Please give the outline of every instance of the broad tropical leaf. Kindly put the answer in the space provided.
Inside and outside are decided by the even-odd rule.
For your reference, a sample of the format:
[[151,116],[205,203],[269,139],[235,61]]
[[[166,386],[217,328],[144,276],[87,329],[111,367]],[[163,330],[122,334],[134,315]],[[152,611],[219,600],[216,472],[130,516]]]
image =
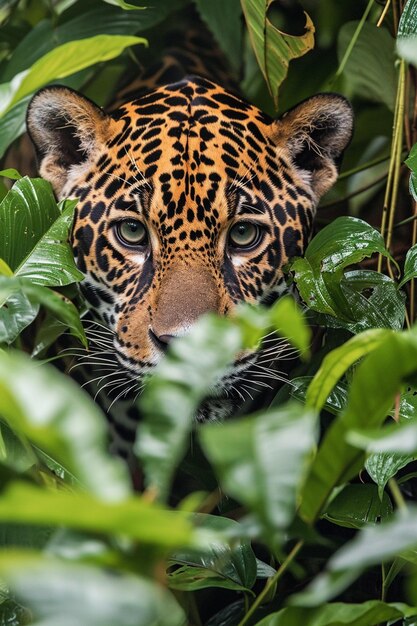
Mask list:
[[314,26],[309,16],[305,12],[306,20],[305,33],[301,36],[293,36],[280,31],[270,20],[268,14],[275,0],[241,0],[242,6],[246,21],[252,46],[271,95],[274,99],[276,107],[278,100],[278,88],[286,77],[290,60],[302,56],[314,47]]

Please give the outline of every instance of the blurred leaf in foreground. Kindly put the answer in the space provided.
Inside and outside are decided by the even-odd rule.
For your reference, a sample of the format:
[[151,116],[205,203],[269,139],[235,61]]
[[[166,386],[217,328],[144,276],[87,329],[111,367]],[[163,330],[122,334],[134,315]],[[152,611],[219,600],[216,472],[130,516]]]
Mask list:
[[101,498],[109,500],[116,500],[126,497],[130,491],[127,472],[121,461],[108,455],[106,451],[107,444],[105,419],[98,408],[87,394],[78,388],[74,382],[51,366],[36,364],[23,354],[15,353],[0,353],[0,414],[17,433],[63,464],[80,482],[84,487]]
[[264,336],[273,331],[286,338],[305,355],[309,352],[310,332],[300,311],[291,298],[282,298],[269,309],[262,307],[246,307],[238,308],[234,317],[222,318],[209,315],[199,320],[186,337],[173,341],[166,355],[150,379],[139,402],[144,418],[139,426],[135,449],[144,467],[147,485],[155,489],[162,500],[166,497],[173,474],[188,445],[188,437],[193,427],[195,414],[203,399],[213,393],[219,380],[226,372],[240,350],[257,348]]

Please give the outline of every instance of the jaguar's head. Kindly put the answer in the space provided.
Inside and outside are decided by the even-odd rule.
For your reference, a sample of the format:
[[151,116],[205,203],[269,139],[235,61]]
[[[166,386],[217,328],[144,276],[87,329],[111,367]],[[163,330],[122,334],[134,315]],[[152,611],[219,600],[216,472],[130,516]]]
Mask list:
[[77,197],[78,201],[71,241],[79,268],[86,276],[81,287],[90,306],[114,333],[114,349],[120,363],[135,376],[149,370],[161,358],[171,338],[183,335],[203,312],[214,311],[222,315],[230,314],[239,302],[271,302],[285,290],[282,266],[292,257],[302,254],[311,233],[313,219],[318,200],[336,182],[339,160],[352,135],[352,110],[343,96],[322,93],[303,102],[275,121],[254,107],[205,79],[190,77],[178,83],[162,87],[108,115],[82,95],[63,87],[49,87],[35,94],[28,111],[28,128],[37,151],[41,175],[51,182],[58,197]]

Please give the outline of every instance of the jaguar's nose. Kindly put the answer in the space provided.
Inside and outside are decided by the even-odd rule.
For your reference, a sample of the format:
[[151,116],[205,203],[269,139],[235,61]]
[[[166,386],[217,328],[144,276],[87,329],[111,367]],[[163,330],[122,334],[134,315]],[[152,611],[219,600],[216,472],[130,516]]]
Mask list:
[[158,336],[152,329],[149,329],[149,335],[152,341],[157,348],[165,353],[170,343],[176,336],[168,334],[163,334]]

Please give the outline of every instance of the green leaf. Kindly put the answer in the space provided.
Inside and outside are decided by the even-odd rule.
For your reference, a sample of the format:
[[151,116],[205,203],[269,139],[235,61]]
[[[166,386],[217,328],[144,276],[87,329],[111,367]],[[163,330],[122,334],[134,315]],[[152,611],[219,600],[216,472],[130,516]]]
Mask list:
[[397,37],[397,53],[408,62],[416,66],[417,66],[417,53],[416,49],[417,45],[417,4],[416,0],[408,0],[405,5],[399,23]]
[[332,390],[340,379],[351,366],[359,360],[377,348],[383,341],[387,337],[391,334],[391,331],[382,329],[375,329],[366,331],[352,338],[342,345],[329,353],[324,359],[318,371],[309,385],[306,396],[306,405],[318,411],[322,409],[326,402]]
[[316,272],[319,268],[324,272],[336,273],[348,266],[359,262],[377,252],[391,258],[385,247],[384,241],[380,233],[366,222],[357,218],[345,216],[338,218],[319,232],[308,245],[305,255]]
[[[408,157],[404,161],[410,170],[409,189],[410,193],[416,202],[417,200],[417,143],[412,148]],[[402,282],[405,282],[405,276],[404,278]],[[410,252],[414,248],[411,248]],[[401,282],[400,286],[403,284]]]
[[136,576],[112,572],[86,565],[67,563],[23,553],[13,552],[0,554],[0,572],[16,594],[38,617],[34,623],[40,626],[68,626],[75,623],[84,626],[154,626],[184,626],[185,618],[182,610],[171,594],[158,584]]
[[[347,434],[349,430],[361,430],[380,426],[391,409],[395,396],[401,389],[402,383],[417,370],[417,331],[413,330],[401,333],[388,333],[381,344],[368,355],[357,368],[351,385],[348,403],[345,411],[328,428],[303,488],[300,515],[308,523],[313,522],[322,510],[334,487],[350,479],[360,470],[364,462],[364,455],[347,442]],[[396,368],[391,367],[393,362],[397,364]]]
[[417,277],[417,244],[416,244],[410,248],[407,253],[404,265],[404,275],[398,287],[401,287],[407,282],[412,279]]
[[230,0],[226,3],[221,0],[212,0],[208,3],[203,0],[196,0],[196,5],[201,16],[207,24],[214,35],[221,48],[227,57],[235,71],[238,72],[242,62],[242,9],[239,0]]
[[399,291],[397,285],[390,277],[375,271],[365,270],[355,270],[346,272],[340,283],[343,292],[346,297],[355,322],[347,323],[341,322],[327,318],[330,326],[347,328],[351,333],[357,333],[372,328],[390,328],[401,331],[404,326],[405,310],[405,294]]
[[276,574],[276,570],[272,567],[259,559],[256,559],[257,564],[256,577],[259,579],[264,579],[269,578],[273,576]]
[[171,550],[189,546],[206,550],[208,543],[215,540],[216,532],[194,529],[186,514],[155,507],[143,498],[137,497],[104,501],[84,492],[79,491],[49,490],[37,487],[26,482],[13,481],[3,489],[0,501],[0,521],[52,527],[64,527],[76,530],[107,535],[123,535],[140,542],[144,545],[157,547],[163,550]]
[[417,396],[413,390],[402,393],[398,410],[390,412],[393,416],[397,411],[399,416],[399,423],[393,422],[380,430],[372,432],[366,431],[362,432],[352,431],[347,434],[347,440],[353,445],[372,453],[368,458],[365,464],[365,468],[372,479],[378,485],[381,498],[385,487],[390,478],[394,477],[398,471],[416,458],[417,452]]
[[0,422],[0,427],[2,443],[1,447],[0,462],[3,466],[9,468],[14,472],[18,474],[24,473],[37,463],[37,456],[30,446],[25,445],[26,442],[22,441],[7,423],[2,420]]
[[399,470],[415,459],[415,456],[407,455],[399,455],[395,453],[377,453],[371,455],[366,461],[365,468],[372,480],[378,485],[379,496],[382,500],[384,494],[384,490],[389,480],[395,476]]
[[[33,284],[27,278],[9,277],[0,277],[0,312],[2,323],[0,328],[7,333],[8,329],[7,323],[13,323],[13,315],[16,315],[20,326],[29,319],[33,320],[32,314],[38,311],[37,306],[42,305],[67,327],[72,335],[87,347],[87,342],[84,329],[80,320],[79,312],[71,301],[60,294],[42,286]],[[10,336],[6,342],[11,343]]]
[[275,4],[275,0],[241,0],[243,10],[249,33],[250,40],[260,68],[263,74],[270,93],[277,107],[279,87],[286,77],[290,60],[302,56],[314,47],[314,26],[309,16],[305,13],[306,21],[304,34],[300,36],[293,36],[283,32],[276,28],[269,18],[268,13]]
[[354,539],[348,542],[333,555],[327,563],[326,570],[315,579],[304,592],[294,597],[294,603],[305,606],[318,606],[341,592],[368,567],[389,561],[409,550],[417,548],[417,509],[411,505],[407,510],[394,513],[389,520],[381,524],[367,527],[357,533]]
[[143,463],[147,484],[156,490],[161,499],[166,499],[174,470],[185,453],[188,444],[187,439],[192,428],[196,410],[207,393],[214,385],[234,358],[242,344],[242,337],[238,327],[233,325],[226,319],[208,315],[199,320],[186,337],[173,341],[165,357],[156,368],[146,387],[139,404],[145,418],[139,425],[135,447],[135,451]]
[[97,35],[133,35],[139,32],[143,32],[164,20],[170,13],[181,8],[185,1],[177,0],[174,4],[169,0],[158,0],[157,5],[149,6],[143,10],[127,13],[116,6],[105,5],[102,0],[90,0],[86,3],[74,2],[74,6],[59,15],[54,15],[53,19],[44,19],[38,23],[19,41],[2,73],[2,80],[9,81],[17,74],[29,68],[39,59],[56,47],[65,43],[90,38]]
[[[348,390],[347,385],[338,382],[333,388],[326,400],[322,408],[334,415],[338,415],[347,405]],[[312,376],[295,377],[291,381],[291,396],[301,402],[305,403],[308,388],[313,378]]]
[[269,321],[269,326],[273,325],[274,329],[280,336],[288,339],[292,345],[299,350],[301,357],[308,358],[310,355],[311,331],[302,313],[300,308],[292,297],[287,296],[280,299],[273,308],[268,311]]
[[375,626],[388,620],[394,620],[417,613],[416,609],[399,604],[388,604],[375,600],[371,600],[360,604],[337,603],[329,604],[316,608],[287,607],[257,622],[256,626],[352,626]]
[[90,491],[100,497],[111,500],[123,498],[129,493],[129,483],[124,466],[117,460],[108,456],[105,452],[106,446],[106,434],[105,419],[93,401],[68,378],[50,366],[35,364],[22,354],[14,353],[0,353],[0,414],[16,432],[28,439],[63,465]]
[[306,250],[304,258],[297,258],[290,267],[299,291],[307,306],[317,312],[337,317],[347,322],[355,321],[355,317],[348,300],[341,287],[344,269],[349,265],[359,262],[377,252],[393,260],[385,247],[384,241],[380,233],[364,221],[351,217],[340,217],[320,231],[309,244]]
[[76,267],[72,251],[68,241],[69,234],[72,224],[76,201],[71,201],[64,211],[55,221],[33,248],[29,254],[16,269],[15,275],[27,278],[34,284],[48,286],[64,286],[82,280],[84,276]]
[[21,174],[14,168],[7,168],[9,169],[1,170],[0,172],[0,176],[6,177],[13,180],[18,180],[22,178]]
[[7,291],[6,301],[2,303],[1,296],[1,286],[4,278],[0,276],[0,343],[12,344],[23,330],[33,322],[39,311],[39,303],[31,301],[24,293],[20,292],[11,293]]
[[33,248],[54,222],[60,215],[50,184],[46,181],[41,179],[30,179],[25,177],[17,181],[0,204],[0,256],[10,267],[14,271],[31,252]]
[[111,5],[118,6],[125,10],[143,10],[147,8],[143,6],[139,6],[129,3],[128,3],[124,0],[103,0],[106,2]]
[[220,425],[204,425],[199,432],[203,449],[214,467],[224,491],[248,507],[262,523],[267,537],[272,543],[276,539],[274,535],[287,528],[295,513],[299,488],[306,471],[306,466],[316,442],[316,415],[297,404],[290,404],[283,407],[236,420]]
[[[256,581],[257,573],[257,562],[249,541],[245,539],[239,540],[233,539],[230,545],[224,542],[211,542],[206,550],[186,550],[176,551],[170,558],[169,564],[181,566],[169,573],[168,583],[171,588],[180,590],[189,591],[212,587],[218,587],[236,590],[250,590]],[[212,515],[196,514],[192,518],[195,526],[222,533],[237,535],[239,531],[239,524],[233,520]]]
[[393,510],[392,504],[387,494],[383,493],[380,499],[377,487],[371,484],[366,484],[360,485],[354,484],[345,486],[328,505],[323,513],[322,517],[338,525],[349,528],[360,528],[366,525],[378,523],[391,515]]
[[11,143],[25,132],[25,121],[26,111],[30,98],[29,96],[23,99],[9,110],[6,114],[0,117],[0,158],[3,158],[4,155]]
[[[46,54],[40,59],[26,72],[18,76],[20,80],[13,79],[8,92],[3,99],[2,114],[6,113],[20,100],[51,81],[64,78],[94,64],[112,59],[118,56],[128,47],[139,44],[145,44],[146,40],[140,37],[115,35],[96,35],[96,36],[63,44]],[[12,82],[15,81],[16,87]]]
[[300,353],[301,357],[306,358],[310,355],[311,331],[300,308],[292,296],[283,296],[272,306],[268,308],[258,305],[242,304],[238,307],[231,323],[236,323],[242,333],[245,347],[252,348],[260,344],[263,338],[271,331],[276,332],[279,336],[287,339]]
[[[343,74],[347,84],[347,95],[356,96],[379,103],[384,102],[390,110],[394,111],[397,86],[397,73],[395,63],[395,41],[386,28],[381,28],[369,22],[365,22],[346,63]],[[352,21],[343,25],[339,31],[338,46],[338,56],[341,61],[351,41],[359,22]]]

